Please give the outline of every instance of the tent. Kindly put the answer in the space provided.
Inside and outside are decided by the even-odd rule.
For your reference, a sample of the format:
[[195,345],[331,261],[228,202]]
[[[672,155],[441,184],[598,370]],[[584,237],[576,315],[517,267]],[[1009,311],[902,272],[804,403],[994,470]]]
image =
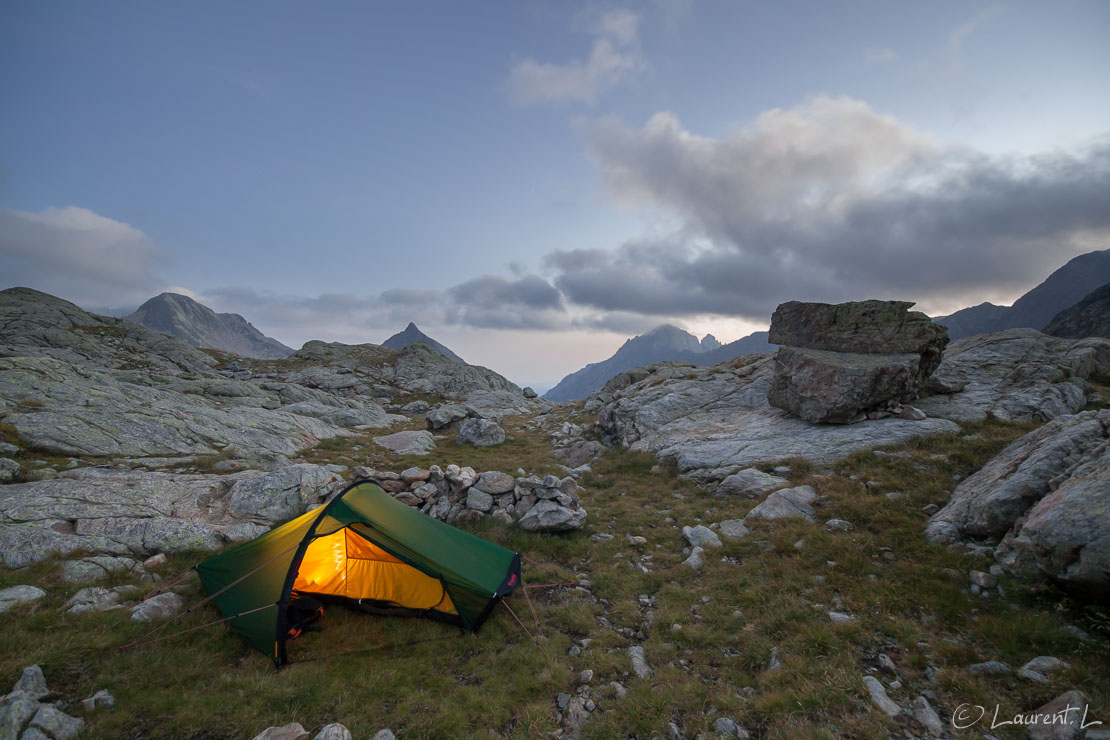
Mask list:
[[287,606],[293,593],[352,603],[375,613],[428,616],[476,632],[500,600],[521,584],[520,555],[430,517],[392,498],[374,481],[356,481],[327,504],[194,566],[207,592],[233,628],[252,646],[272,657],[278,667],[286,662]]

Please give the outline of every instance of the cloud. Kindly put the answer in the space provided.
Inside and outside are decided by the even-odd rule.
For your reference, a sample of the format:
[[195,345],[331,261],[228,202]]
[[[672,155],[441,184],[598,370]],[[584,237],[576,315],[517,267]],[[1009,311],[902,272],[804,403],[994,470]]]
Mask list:
[[519,61],[511,69],[508,80],[508,88],[513,98],[520,104],[553,103],[593,103],[601,93],[610,89],[644,67],[644,63],[638,39],[638,15],[626,9],[615,9],[602,14],[587,30],[595,37],[589,56],[584,59],[574,59],[564,64],[541,62],[529,57]]
[[1027,289],[1078,252],[1110,247],[1110,137],[1076,152],[1055,151],[1033,156],[991,157],[965,149],[941,148],[920,132],[851,98],[818,97],[794,109],[774,109],[724,139],[703,138],[686,130],[672,113],[657,113],[641,128],[628,128],[610,119],[595,123],[587,148],[616,200],[674,215],[679,225],[669,237],[633,240],[614,250],[562,250],[548,256],[546,266],[569,303],[598,310],[667,317],[718,314],[765,321],[778,302],[793,299],[837,301],[873,297],[916,299],[924,310],[981,302],[983,294]]
[[0,209],[0,270],[6,287],[23,285],[61,296],[78,303],[110,302],[115,306],[148,299],[162,283],[151,272],[165,257],[161,248],[139,229],[80,207],[68,206],[62,208],[50,207],[40,212]]
[[530,275],[513,280],[498,276],[486,275],[469,280],[448,290],[447,295],[450,300],[446,316],[447,323],[486,328],[509,329],[521,329],[525,328],[549,330],[567,328],[568,322],[562,298],[558,290],[541,277]]
[[872,47],[865,49],[864,56],[866,61],[870,63],[878,63],[896,60],[898,55],[891,49],[887,48]]

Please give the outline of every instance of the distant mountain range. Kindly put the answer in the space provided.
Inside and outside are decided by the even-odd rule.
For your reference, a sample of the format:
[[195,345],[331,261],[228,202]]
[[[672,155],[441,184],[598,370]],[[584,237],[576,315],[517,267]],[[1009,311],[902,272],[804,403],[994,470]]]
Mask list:
[[381,346],[398,350],[416,342],[426,343],[438,352],[452,360],[463,364],[467,364],[464,360],[448,348],[420,331],[414,323],[410,322],[403,331],[393,335],[383,342]]
[[933,322],[947,326],[950,339],[954,340],[969,336],[1012,328],[1029,328],[1044,330],[1057,314],[1075,305],[1093,291],[1110,281],[1110,250],[1101,250],[1075,257],[1008,307],[985,303],[958,311],[948,316],[933,317]]
[[292,354],[293,349],[263,334],[240,315],[231,313],[218,313],[187,296],[171,293],[162,293],[146,302],[133,313],[123,318],[148,328],[177,338],[192,346],[216,349],[247,357],[262,359],[280,359]]
[[613,356],[601,362],[590,364],[580,370],[568,375],[543,396],[549,400],[558,402],[579,400],[587,397],[615,375],[626,370],[663,361],[674,361],[706,366],[718,364],[742,355],[773,350],[777,346],[767,343],[767,332],[758,332],[723,346],[713,335],[707,335],[699,341],[697,337],[672,325],[662,325],[645,334],[627,340]]

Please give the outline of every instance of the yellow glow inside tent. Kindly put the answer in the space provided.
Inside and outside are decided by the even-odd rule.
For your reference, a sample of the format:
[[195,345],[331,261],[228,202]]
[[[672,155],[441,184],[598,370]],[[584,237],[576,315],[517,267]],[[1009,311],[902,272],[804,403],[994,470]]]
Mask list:
[[345,528],[331,534],[316,538],[307,548],[292,589],[302,593],[332,595],[355,599],[369,599],[388,603],[389,605],[413,609],[432,609],[449,614],[457,613],[441,582],[404,563],[349,529]]

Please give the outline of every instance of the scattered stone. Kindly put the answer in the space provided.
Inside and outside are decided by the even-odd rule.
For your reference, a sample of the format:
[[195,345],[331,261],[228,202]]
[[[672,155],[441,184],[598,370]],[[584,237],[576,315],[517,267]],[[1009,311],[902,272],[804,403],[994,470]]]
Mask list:
[[626,698],[627,694],[627,690],[620,682],[610,682],[609,686],[613,691],[618,700],[622,700]]
[[322,728],[320,732],[312,740],[352,740],[352,736],[349,730],[343,725],[339,723],[331,723]]
[[995,588],[998,584],[998,578],[992,575],[981,571],[970,571],[969,576],[970,582],[982,589],[990,589]]
[[629,648],[628,652],[633,672],[639,678],[651,678],[652,671],[646,660],[643,646],[636,645]]
[[714,731],[719,737],[732,738],[738,738],[741,729],[732,718],[722,717],[716,720],[714,724]]
[[1084,643],[1091,642],[1093,638],[1085,631],[1079,627],[1074,625],[1065,625],[1061,631],[1074,639]]
[[727,520],[720,522],[719,529],[720,534],[731,539],[741,539],[751,532],[745,524],[743,519],[735,519],[733,520]]
[[586,669],[579,674],[578,681],[579,685],[583,685],[591,683],[594,677],[594,671],[591,669]]
[[308,740],[309,734],[300,723],[295,722],[279,727],[270,727],[265,730],[253,738],[253,740]]
[[1039,656],[1027,662],[1022,668],[1043,673],[1050,673],[1056,671],[1070,668],[1070,664],[1062,660],[1052,656]]
[[698,570],[704,565],[703,554],[704,550],[700,547],[693,547],[690,554],[682,564],[694,570]]
[[374,735],[370,740],[396,740],[395,736],[391,729],[386,728],[381,730]]
[[886,653],[879,653],[877,657],[877,661],[880,667],[881,668],[894,675],[898,675],[897,667],[891,658]]
[[1011,674],[1013,670],[1006,664],[999,661],[989,661],[968,666],[968,671],[973,675],[998,677]]
[[1025,667],[1020,667],[1015,673],[1018,677],[1035,683],[1044,684],[1050,683],[1048,677],[1037,671],[1029,669]]
[[1079,690],[1070,690],[1038,708],[1033,712],[1023,714],[1037,714],[1041,721],[1026,726],[1027,737],[1031,740],[1076,740],[1084,735],[1081,725],[1086,712],[1089,721],[1092,719],[1087,711],[1087,697]]
[[572,508],[560,504],[552,500],[540,499],[520,518],[518,525],[526,531],[541,532],[557,532],[578,529],[584,526],[587,515],[586,510],[576,506]]
[[786,518],[801,518],[813,522],[814,513],[810,505],[816,498],[816,493],[811,486],[805,485],[792,488],[782,489],[771,493],[768,497],[749,512],[746,519],[752,517],[772,520]]
[[734,495],[754,499],[772,491],[789,485],[789,481],[784,478],[765,473],[755,468],[747,468],[723,479],[715,490],[718,496]]
[[38,587],[30,585],[18,585],[0,590],[0,613],[5,612],[18,605],[33,602],[46,596],[46,592]]
[[827,614],[830,620],[833,624],[840,625],[852,624],[856,621],[855,617],[841,612],[833,611],[828,611]]
[[607,533],[597,533],[590,535],[591,542],[600,542],[612,540],[615,537],[611,534]]
[[864,676],[863,681],[869,693],[873,703],[889,717],[894,718],[903,712],[896,703],[887,696],[885,688],[877,679],[872,676]]
[[86,713],[90,713],[99,708],[110,710],[115,708],[115,701],[112,695],[105,689],[98,691],[90,697],[82,700],[82,707]]
[[948,729],[931,705],[926,697],[922,695],[914,699],[913,704],[913,715],[919,724],[923,726],[930,736],[936,738],[940,738],[948,734]]
[[826,528],[832,531],[839,531],[848,532],[854,530],[854,525],[845,520],[839,519],[831,519],[826,521]]
[[682,527],[682,535],[691,546],[703,548],[710,547],[723,547],[722,542],[714,531],[703,525],[698,525],[693,527],[687,526]]
[[426,421],[428,429],[434,431],[445,429],[458,428],[464,420],[471,415],[465,407],[453,404],[444,404],[426,413]]
[[136,605],[131,608],[131,617],[132,621],[148,622],[158,619],[164,619],[176,615],[184,605],[184,599],[178,594],[171,592],[167,592],[153,597]]
[[570,468],[578,468],[596,459],[606,452],[607,448],[599,442],[592,440],[579,440],[567,446],[552,451],[551,455]]
[[769,658],[766,665],[766,671],[772,671],[777,670],[782,667],[782,663],[779,657],[779,647],[774,647],[771,651]]
[[471,444],[476,447],[487,447],[502,444],[505,440],[505,432],[499,425],[490,420],[478,418],[469,418],[459,428],[457,439],[457,444]]
[[524,387],[522,390],[522,394],[525,398],[532,399],[537,398],[538,393],[530,387]]
[[102,587],[87,587],[78,591],[68,599],[65,605],[66,612],[70,614],[79,614],[89,612],[101,612],[118,608],[122,598],[137,592],[138,588],[134,586],[118,586],[110,589]]
[[13,687],[12,693],[20,693],[34,700],[38,700],[48,695],[50,691],[47,686],[44,675],[40,667],[36,664],[31,666],[25,667],[20,677]]
[[77,736],[83,728],[85,723],[82,719],[70,716],[50,704],[40,705],[40,707],[31,721],[31,726],[39,728],[56,740],[69,740]]
[[145,560],[142,565],[144,569],[153,569],[163,566],[167,561],[167,556],[163,553],[159,553]]

